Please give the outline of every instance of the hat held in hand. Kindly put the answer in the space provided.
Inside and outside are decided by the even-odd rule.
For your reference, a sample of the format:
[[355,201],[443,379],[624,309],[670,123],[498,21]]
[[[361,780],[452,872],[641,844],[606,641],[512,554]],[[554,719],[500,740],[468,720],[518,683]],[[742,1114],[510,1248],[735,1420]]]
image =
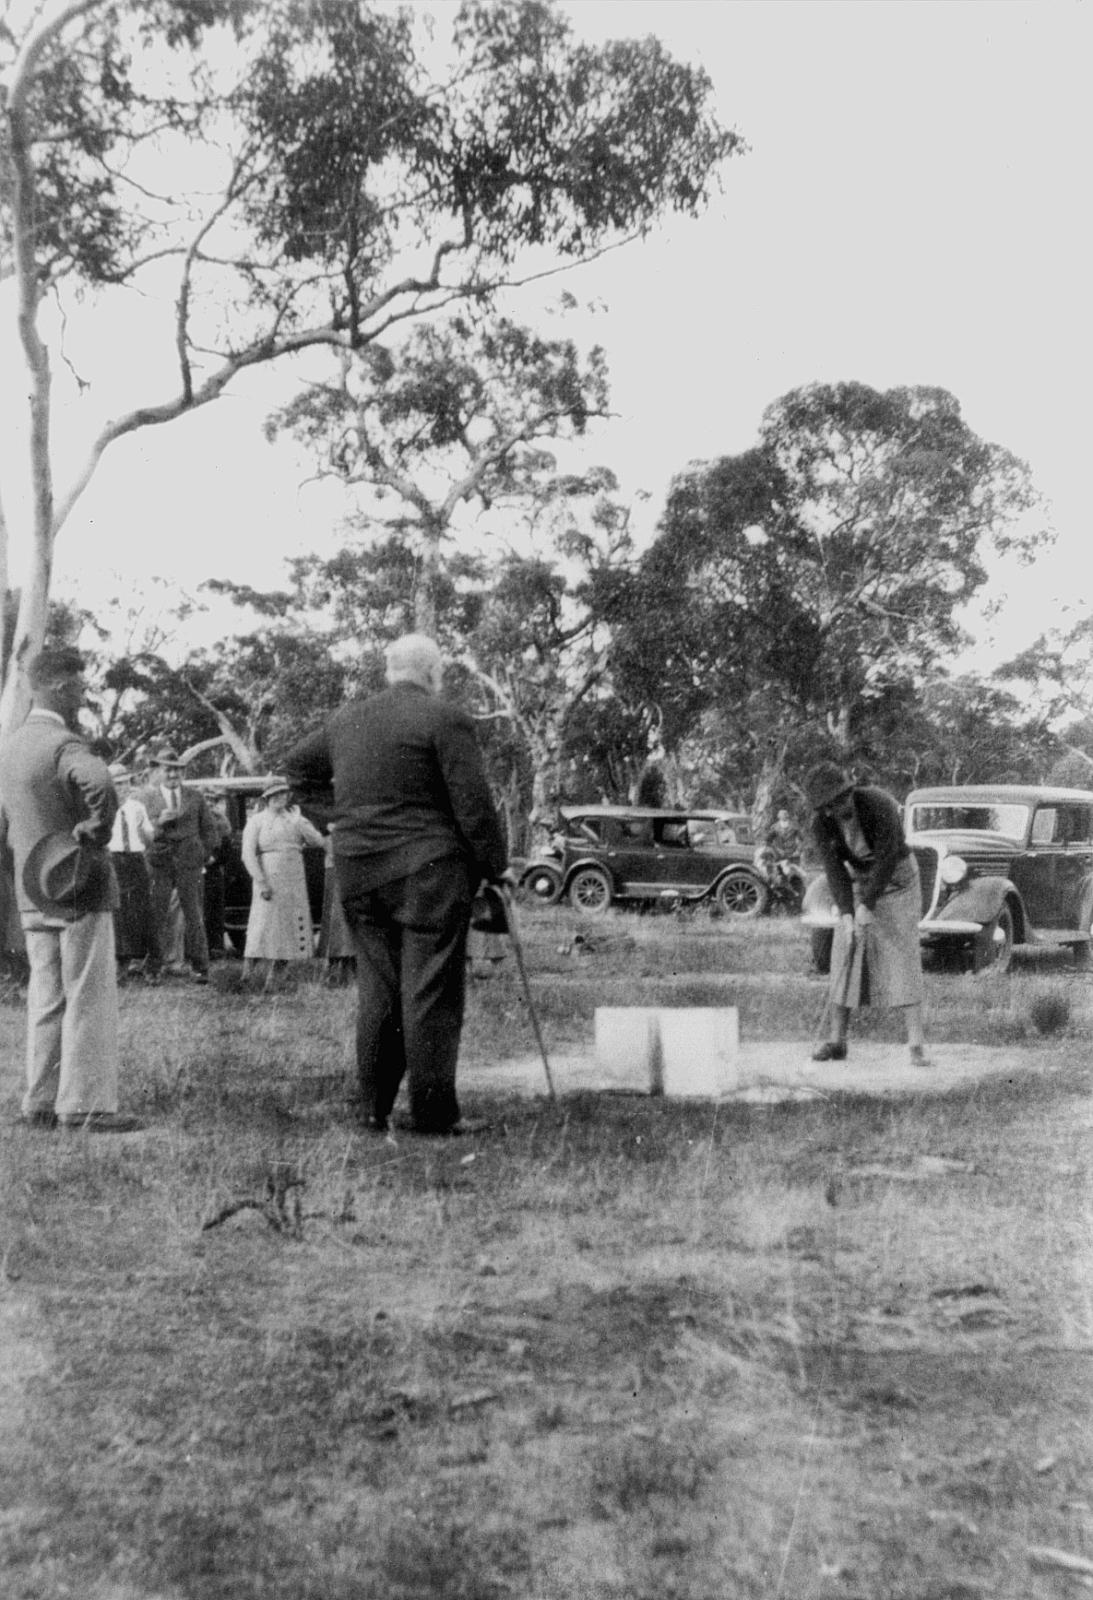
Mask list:
[[489,934],[502,934],[508,931],[509,925],[504,893],[496,884],[483,883],[474,898],[472,905],[470,927],[476,931]]
[[86,913],[94,903],[110,870],[109,858],[103,850],[75,839],[70,832],[54,832],[46,835],[35,844],[25,862],[22,875],[23,887],[28,897],[39,910],[49,915],[73,920]]

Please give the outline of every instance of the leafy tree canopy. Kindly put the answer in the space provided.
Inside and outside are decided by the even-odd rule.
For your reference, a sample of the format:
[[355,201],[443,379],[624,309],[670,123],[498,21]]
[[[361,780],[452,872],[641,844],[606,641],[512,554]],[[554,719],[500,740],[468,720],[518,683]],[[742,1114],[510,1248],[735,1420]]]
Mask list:
[[666,743],[678,742],[708,704],[744,703],[758,691],[775,697],[779,714],[816,722],[840,750],[847,751],[870,707],[903,687],[923,684],[935,666],[962,646],[960,611],[985,582],[984,554],[991,548],[1030,558],[1046,535],[1025,520],[1036,504],[1024,463],[969,430],[952,395],[934,388],[905,388],[879,393],[862,384],[811,385],[786,395],[765,411],[758,446],[741,455],[693,467],[677,478],[634,593],[619,650],[619,674],[663,709]]

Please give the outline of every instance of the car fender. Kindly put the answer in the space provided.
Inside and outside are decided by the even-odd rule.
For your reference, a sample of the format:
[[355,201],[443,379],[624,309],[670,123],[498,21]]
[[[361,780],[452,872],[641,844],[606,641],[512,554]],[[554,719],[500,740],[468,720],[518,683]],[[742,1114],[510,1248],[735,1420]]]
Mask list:
[[997,917],[1007,899],[1012,899],[1019,910],[1019,917],[1023,925],[1024,917],[1017,891],[1010,879],[994,876],[985,876],[971,881],[964,889],[959,889],[938,911],[934,920],[938,922],[955,921],[973,921],[985,926]]

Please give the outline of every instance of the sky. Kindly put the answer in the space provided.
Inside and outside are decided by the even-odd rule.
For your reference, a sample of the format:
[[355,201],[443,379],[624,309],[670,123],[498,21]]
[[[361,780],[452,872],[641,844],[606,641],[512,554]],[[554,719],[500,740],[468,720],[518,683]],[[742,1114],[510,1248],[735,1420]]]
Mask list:
[[[675,55],[703,65],[713,82],[719,119],[744,136],[749,152],[726,163],[718,193],[699,220],[673,219],[650,238],[513,299],[508,309],[559,333],[550,311],[563,285],[583,303],[563,331],[606,349],[615,415],[588,440],[585,460],[611,465],[636,503],[635,527],[650,537],[671,478],[690,461],[739,452],[754,443],[764,407],[792,388],[811,382],[859,381],[881,388],[925,383],[952,391],[972,429],[1028,461],[1058,536],[1032,572],[996,567],[989,592],[997,613],[969,617],[976,643],[969,664],[987,672],[1084,604],[1089,569],[1086,496],[1091,356],[1089,190],[1091,5],[1070,0],[850,0],[565,0],[577,31],[593,40],[656,33]],[[261,422],[288,395],[287,378],[262,375],[185,421],[141,433],[110,451],[58,544],[56,593],[94,604],[118,590],[154,588],[149,608],[214,576],[271,588],[284,581],[287,557],[337,549],[342,501],[314,481],[293,446],[266,443]],[[63,481],[101,417],[149,398],[147,351],[164,334],[160,306],[130,298],[122,315],[86,306],[73,315],[68,344],[91,387],[81,394],[63,362],[57,366],[57,453]],[[18,443],[23,385],[9,327],[0,328],[0,420],[11,449]],[[177,641],[206,643],[237,620],[216,606]],[[7,488],[16,580],[26,502]]]

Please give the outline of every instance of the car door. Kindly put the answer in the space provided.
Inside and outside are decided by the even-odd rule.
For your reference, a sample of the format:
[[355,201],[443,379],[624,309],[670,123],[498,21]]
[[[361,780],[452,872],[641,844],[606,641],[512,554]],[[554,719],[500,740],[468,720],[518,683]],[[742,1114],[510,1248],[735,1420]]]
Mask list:
[[1026,850],[1013,862],[1012,877],[1022,897],[1028,918],[1035,930],[1045,930],[1065,925],[1061,915],[1059,881],[1065,858],[1062,830],[1062,807],[1053,803],[1038,806],[1033,813]]
[[606,862],[614,878],[620,894],[634,896],[657,892],[658,884],[651,818],[611,818],[605,827]]
[[1067,803],[1059,807],[1059,842],[1062,850],[1055,862],[1055,899],[1052,926],[1068,929],[1088,928],[1090,915],[1088,891],[1093,873],[1093,806]]
[[666,889],[674,889],[683,894],[697,894],[707,889],[714,873],[708,853],[694,849],[690,834],[690,823],[685,817],[655,818],[653,829],[658,882]]

